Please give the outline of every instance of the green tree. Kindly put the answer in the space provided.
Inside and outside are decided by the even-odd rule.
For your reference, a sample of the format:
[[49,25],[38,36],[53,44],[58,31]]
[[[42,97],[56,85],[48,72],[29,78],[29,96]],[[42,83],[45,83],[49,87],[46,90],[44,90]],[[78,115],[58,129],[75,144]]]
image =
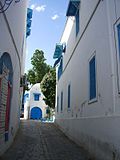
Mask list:
[[42,81],[41,82],[41,88],[43,95],[44,93],[45,98],[44,99],[46,103],[50,108],[54,108],[55,106],[55,99],[56,85],[56,74],[55,69],[51,68],[49,72],[44,76]]
[[33,69],[29,69],[31,70],[28,70],[27,79],[31,84],[35,84],[36,83],[35,72],[34,73]]
[[50,66],[46,64],[45,60],[46,62],[46,60],[44,56],[44,52],[41,50],[36,49],[34,55],[33,53],[33,57],[31,59],[31,63],[33,67],[33,68],[28,71],[28,77],[27,75],[28,80],[31,84],[40,83],[42,80],[44,76],[48,71],[49,73],[50,67]]

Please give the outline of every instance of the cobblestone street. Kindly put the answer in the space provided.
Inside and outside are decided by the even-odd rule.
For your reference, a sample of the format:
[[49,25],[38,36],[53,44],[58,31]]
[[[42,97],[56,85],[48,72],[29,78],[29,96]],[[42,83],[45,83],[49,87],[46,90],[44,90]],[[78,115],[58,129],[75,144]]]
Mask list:
[[21,123],[20,129],[14,142],[12,146],[0,159],[1,160],[89,160],[89,158],[86,152],[81,148],[71,141],[57,128],[55,126],[53,123],[42,123],[38,121],[26,121],[22,120]]

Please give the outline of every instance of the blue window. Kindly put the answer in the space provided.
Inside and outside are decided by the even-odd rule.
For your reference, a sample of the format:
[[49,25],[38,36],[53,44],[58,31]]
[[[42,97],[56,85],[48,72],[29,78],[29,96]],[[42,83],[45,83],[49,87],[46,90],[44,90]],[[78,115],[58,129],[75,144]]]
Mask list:
[[68,88],[68,108],[70,108],[70,104],[71,92],[70,94],[71,90],[71,87],[69,83]]
[[76,37],[79,31],[79,10],[77,10],[77,12],[75,16],[76,22]]
[[63,68],[63,59],[61,59],[60,64],[58,68],[58,80],[59,80],[62,74]]
[[34,93],[34,101],[39,101],[40,95],[41,94],[38,94]]
[[63,92],[61,92],[61,111],[63,111]]
[[118,35],[118,40],[119,52],[119,57],[120,55],[120,23],[117,27]]
[[59,110],[59,95],[57,98],[57,113]]
[[89,65],[89,76],[90,90],[89,88],[90,92],[90,98],[89,96],[90,100],[91,100],[95,98],[96,98],[96,60],[95,56],[90,60]]

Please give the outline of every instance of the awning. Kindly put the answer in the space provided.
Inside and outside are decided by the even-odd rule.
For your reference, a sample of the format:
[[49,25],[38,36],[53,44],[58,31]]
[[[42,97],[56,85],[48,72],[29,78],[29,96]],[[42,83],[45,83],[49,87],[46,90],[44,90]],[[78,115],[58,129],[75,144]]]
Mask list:
[[67,11],[66,16],[75,16],[77,12],[78,8],[79,10],[80,0],[70,0]]
[[56,45],[55,51],[53,57],[54,59],[58,58],[62,55],[63,49],[63,44],[59,44],[61,43],[57,44]]
[[62,53],[65,53],[66,49],[66,44],[64,43],[57,43],[56,46],[55,51],[53,57],[54,59],[58,58],[62,56]]

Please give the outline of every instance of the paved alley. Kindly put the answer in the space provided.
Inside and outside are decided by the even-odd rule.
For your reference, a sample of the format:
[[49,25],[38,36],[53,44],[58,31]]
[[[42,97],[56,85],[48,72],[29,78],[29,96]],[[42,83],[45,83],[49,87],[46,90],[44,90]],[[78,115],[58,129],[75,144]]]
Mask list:
[[22,120],[21,123],[21,125],[17,136],[12,146],[0,159],[1,160],[89,160],[89,158],[85,151],[78,146],[67,138],[59,129],[57,129],[53,123],[42,123],[38,121],[26,121]]

